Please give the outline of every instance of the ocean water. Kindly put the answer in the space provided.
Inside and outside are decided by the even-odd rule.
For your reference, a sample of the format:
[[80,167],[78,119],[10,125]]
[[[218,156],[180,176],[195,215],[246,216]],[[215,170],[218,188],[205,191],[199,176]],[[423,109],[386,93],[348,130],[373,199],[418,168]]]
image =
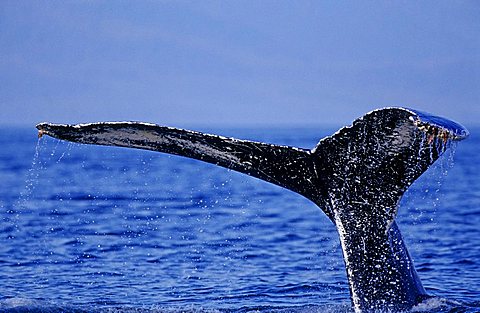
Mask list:
[[[89,146],[69,143],[46,137],[38,140],[33,128],[0,128],[0,312],[253,312],[350,312],[350,300],[343,259],[336,230],[320,209],[297,194],[248,176],[194,160],[152,152],[122,148]],[[454,152],[448,153],[423,175],[408,191],[402,201],[397,220],[424,286],[434,298],[413,309],[417,312],[480,312],[480,129],[470,129],[471,137],[459,143]],[[311,129],[199,129],[208,132],[247,139],[308,148],[336,129]]]

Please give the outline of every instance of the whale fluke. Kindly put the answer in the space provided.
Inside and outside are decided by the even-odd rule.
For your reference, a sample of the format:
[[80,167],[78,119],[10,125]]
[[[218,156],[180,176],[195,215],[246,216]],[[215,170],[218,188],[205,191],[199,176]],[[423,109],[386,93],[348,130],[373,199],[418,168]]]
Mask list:
[[356,312],[367,312],[386,309],[392,311],[409,309],[427,296],[412,262],[395,220],[399,202],[407,188],[454,142],[468,137],[468,131],[462,126],[447,119],[406,108],[385,108],[372,111],[330,136],[323,138],[312,150],[237,139],[146,123],[130,122],[116,122],[69,125],[44,123],[38,124],[39,136],[46,135],[65,140],[88,144],[117,146],[150,150],[188,157],[211,163],[250,175],[291,190],[300,194],[317,204],[335,225],[339,234],[349,282],[352,303]]

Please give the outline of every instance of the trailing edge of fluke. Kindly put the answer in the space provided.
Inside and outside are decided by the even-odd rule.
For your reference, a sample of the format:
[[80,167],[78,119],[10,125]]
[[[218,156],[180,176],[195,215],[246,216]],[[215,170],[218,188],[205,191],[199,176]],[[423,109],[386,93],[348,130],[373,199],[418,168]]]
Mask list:
[[320,140],[316,147],[305,149],[237,139],[146,123],[132,122],[113,122],[70,125],[43,123],[37,125],[40,137],[44,135],[79,143],[137,148],[179,155],[211,163],[250,175],[299,193],[317,204],[336,226],[342,247],[353,307],[356,312],[397,311],[407,310],[428,297],[415,269],[395,220],[399,202],[407,188],[456,141],[466,138],[469,132],[459,124],[444,118],[406,108],[384,108],[370,112],[333,134]]

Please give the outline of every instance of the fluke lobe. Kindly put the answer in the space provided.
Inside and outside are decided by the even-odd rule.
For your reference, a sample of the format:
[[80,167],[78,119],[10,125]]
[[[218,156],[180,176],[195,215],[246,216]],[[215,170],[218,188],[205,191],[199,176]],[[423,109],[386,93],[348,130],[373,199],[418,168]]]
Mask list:
[[427,296],[415,269],[395,220],[400,200],[407,188],[455,141],[468,137],[468,131],[462,126],[450,120],[406,108],[384,108],[370,112],[333,134],[320,140],[316,147],[310,150],[230,138],[152,124],[135,122],[116,122],[69,125],[44,123],[38,124],[39,136],[46,135],[65,140],[87,144],[118,146],[150,150],[184,156],[211,163],[250,175],[291,190],[300,194],[317,204],[335,225],[340,238],[349,284],[353,308],[357,312],[392,311],[408,310]]

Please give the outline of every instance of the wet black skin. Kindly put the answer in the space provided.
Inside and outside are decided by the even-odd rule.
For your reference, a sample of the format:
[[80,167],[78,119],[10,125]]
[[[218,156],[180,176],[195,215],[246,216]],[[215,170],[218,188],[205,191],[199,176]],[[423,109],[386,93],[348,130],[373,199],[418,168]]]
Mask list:
[[309,150],[234,139],[173,128],[141,123],[102,123],[79,125],[60,125],[44,123],[37,125],[41,135],[46,134],[60,139],[89,144],[110,145],[151,150],[189,157],[241,172],[294,191],[309,199],[319,206],[336,226],[341,240],[353,307],[356,312],[371,312],[387,309],[393,311],[408,310],[427,296],[415,269],[395,220],[399,201],[406,190],[448,147],[451,140],[459,140],[467,136],[468,132],[459,125],[438,117],[429,117],[432,122],[420,120],[418,112],[400,108],[388,108],[371,112],[354,122],[352,126],[343,128],[333,135],[322,139],[314,149]]

